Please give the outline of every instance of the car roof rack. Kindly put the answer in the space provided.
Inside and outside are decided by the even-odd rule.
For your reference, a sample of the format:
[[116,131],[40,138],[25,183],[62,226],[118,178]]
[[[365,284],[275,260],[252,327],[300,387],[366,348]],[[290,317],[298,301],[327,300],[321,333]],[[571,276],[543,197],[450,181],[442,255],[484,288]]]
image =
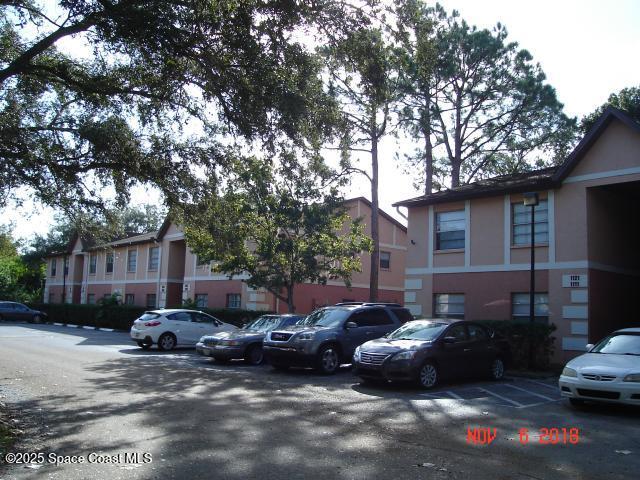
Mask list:
[[341,302],[334,305],[339,306],[382,306],[403,307],[399,303],[389,302],[358,302],[352,301],[354,302]]

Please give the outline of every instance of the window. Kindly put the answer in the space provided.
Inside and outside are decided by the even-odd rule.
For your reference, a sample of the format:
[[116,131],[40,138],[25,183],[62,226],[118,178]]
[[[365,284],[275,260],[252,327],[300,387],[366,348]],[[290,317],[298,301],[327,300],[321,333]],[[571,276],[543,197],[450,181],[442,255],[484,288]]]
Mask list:
[[97,255],[93,254],[90,254],[89,259],[89,274],[96,274],[97,259]]
[[64,260],[64,275],[68,275],[69,271],[69,257],[65,257]]
[[217,326],[221,326],[219,325],[223,324],[213,317],[210,316],[202,313],[201,313],[196,312],[192,313],[192,318],[194,322],[201,323],[205,323],[214,324]]
[[87,303],[92,305],[97,303],[96,302],[95,294],[92,293],[87,295]]
[[454,325],[443,335],[446,337],[452,337],[456,339],[456,342],[463,342],[468,340],[467,334],[465,330],[465,325]]
[[489,334],[486,329],[479,325],[469,324],[468,329],[469,336],[472,341],[483,341],[489,339]]
[[155,308],[156,306],[156,294],[147,294],[146,297],[146,307],[149,308]]
[[173,321],[179,321],[190,322],[191,320],[191,314],[188,312],[179,312],[169,315],[167,315],[167,318]]
[[370,323],[368,324],[376,326],[389,325],[394,324],[390,317],[384,309],[380,308],[375,308],[365,312],[368,314]]
[[[515,320],[525,320],[529,319],[530,293],[512,293],[512,318]],[[534,293],[534,321],[542,323],[548,323],[549,310],[548,305],[548,293]]]
[[208,304],[208,295],[206,294],[196,294],[195,297],[195,302],[197,307],[202,308],[206,308]]
[[51,260],[50,275],[53,277],[55,277],[57,272],[57,258],[56,260],[55,258]]
[[106,293],[103,295],[103,299],[107,300],[111,298],[112,296],[112,294],[110,293]]
[[150,247],[148,253],[148,270],[151,271],[157,271],[159,266],[159,247]]
[[239,294],[227,294],[227,308],[240,308],[241,306],[241,295]]
[[130,272],[136,272],[137,266],[137,250],[130,250],[128,251],[127,262],[127,271]]
[[349,317],[347,321],[355,323],[358,327],[374,326],[371,315],[370,316],[371,311],[359,311],[361,312],[356,312]]
[[435,317],[440,318],[464,318],[464,294],[436,294],[434,297],[434,307]]
[[465,248],[465,210],[458,210],[460,211],[442,212],[436,213],[436,250],[461,249]]
[[383,269],[387,269],[387,271],[390,267],[390,263],[391,253],[386,251],[381,251],[380,254],[380,268]]
[[[514,203],[512,206],[512,239],[513,245],[529,245],[531,242],[531,207],[526,206],[522,203]],[[535,244],[548,244],[548,204],[547,200],[540,200],[538,205],[535,207]]]
[[114,256],[113,252],[109,252],[106,254],[105,271],[108,274],[113,273],[114,267]]
[[125,294],[125,304],[128,305],[134,305],[135,301],[135,297],[134,294]]

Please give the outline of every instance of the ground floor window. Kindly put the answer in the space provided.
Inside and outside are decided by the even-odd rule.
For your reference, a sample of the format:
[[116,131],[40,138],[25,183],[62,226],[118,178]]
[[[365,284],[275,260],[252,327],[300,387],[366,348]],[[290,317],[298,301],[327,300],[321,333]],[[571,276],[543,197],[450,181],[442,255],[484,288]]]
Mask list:
[[195,302],[197,307],[202,308],[206,308],[208,305],[208,294],[195,294]]
[[87,303],[92,305],[96,303],[96,301],[95,294],[91,293],[87,295]]
[[156,294],[147,294],[146,297],[146,307],[149,308],[155,308],[156,306]]
[[[530,293],[512,293],[512,316],[513,320],[528,320],[530,315]],[[534,320],[537,322],[548,323],[549,312],[548,299],[548,293],[534,293]]]
[[464,294],[453,294],[446,293],[442,294],[434,294],[434,316],[438,318],[453,318],[464,319]]
[[241,306],[241,295],[239,294],[227,294],[227,308],[240,308]]
[[125,294],[125,304],[128,305],[134,305],[135,301],[135,297],[134,294]]

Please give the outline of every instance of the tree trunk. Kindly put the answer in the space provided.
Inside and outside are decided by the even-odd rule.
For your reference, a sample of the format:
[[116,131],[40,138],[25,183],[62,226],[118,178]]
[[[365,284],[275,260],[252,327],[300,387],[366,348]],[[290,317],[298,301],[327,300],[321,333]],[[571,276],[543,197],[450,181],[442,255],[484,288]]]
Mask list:
[[423,135],[425,140],[425,155],[424,159],[425,163],[425,172],[426,176],[425,181],[425,194],[428,195],[432,193],[433,189],[433,148],[431,143],[430,134],[430,129],[423,131]]
[[459,186],[460,184],[460,179],[461,163],[453,162],[451,164],[451,187],[454,188]]
[[371,156],[372,164],[371,187],[372,204],[371,221],[371,237],[373,241],[373,251],[371,255],[370,292],[369,299],[372,303],[378,301],[379,265],[380,248],[379,243],[379,210],[378,187],[378,140],[375,131],[372,134],[372,141]]
[[294,294],[294,286],[289,284],[286,288],[287,292],[287,300],[288,312],[291,313],[295,313]]

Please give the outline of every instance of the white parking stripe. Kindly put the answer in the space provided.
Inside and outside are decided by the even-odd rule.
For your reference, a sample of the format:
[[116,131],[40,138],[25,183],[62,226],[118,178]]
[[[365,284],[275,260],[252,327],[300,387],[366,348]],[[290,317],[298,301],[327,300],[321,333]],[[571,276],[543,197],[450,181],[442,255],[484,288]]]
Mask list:
[[453,398],[459,400],[464,400],[463,397],[460,396],[451,391],[447,391],[445,392]]
[[526,379],[526,381],[531,383],[553,389],[557,391],[558,390],[558,386],[556,385],[552,385],[534,380]]
[[550,401],[554,401],[555,399],[526,389],[509,384],[504,384],[504,386],[523,392],[527,393],[527,394],[531,395]]
[[490,395],[495,397],[512,404],[518,407],[523,407],[526,406],[516,401],[490,391],[483,388],[478,387],[478,389]]

